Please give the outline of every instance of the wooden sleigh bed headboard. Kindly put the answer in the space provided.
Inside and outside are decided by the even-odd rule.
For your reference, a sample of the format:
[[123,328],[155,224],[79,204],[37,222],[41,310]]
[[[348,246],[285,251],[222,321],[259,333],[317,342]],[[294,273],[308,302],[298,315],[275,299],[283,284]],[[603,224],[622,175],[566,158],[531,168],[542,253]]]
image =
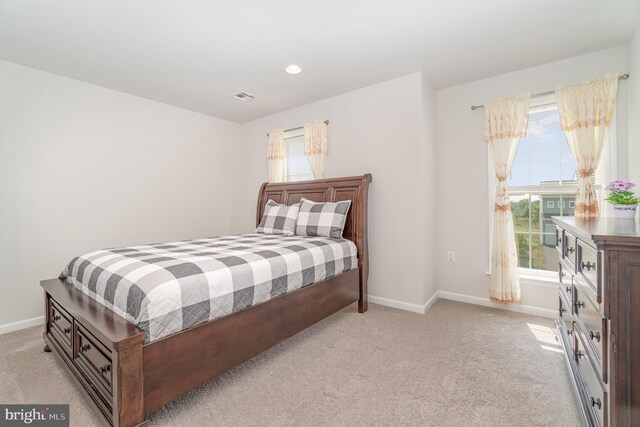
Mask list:
[[[307,181],[280,183],[264,183],[260,188],[257,205],[256,218],[256,226],[260,223],[266,203],[270,199],[281,204],[291,205],[298,202],[303,198],[318,202],[334,202],[348,200],[352,201],[347,217],[343,237],[354,242],[358,251],[358,259],[360,271],[360,289],[361,295],[367,295],[368,261],[367,209],[368,203],[368,186],[372,179],[371,173],[359,176],[335,178]],[[359,305],[359,311],[366,311],[367,306],[366,298],[361,298]]]

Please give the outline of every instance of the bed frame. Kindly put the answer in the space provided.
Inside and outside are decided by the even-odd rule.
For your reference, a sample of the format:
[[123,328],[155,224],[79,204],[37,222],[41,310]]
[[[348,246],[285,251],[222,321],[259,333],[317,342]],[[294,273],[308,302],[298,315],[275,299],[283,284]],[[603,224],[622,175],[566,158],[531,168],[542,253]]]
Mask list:
[[368,248],[367,239],[367,194],[371,175],[290,183],[263,183],[259,193],[255,222],[260,222],[267,199],[290,205],[299,201],[302,197],[319,202],[353,201],[347,217],[344,237],[354,242],[358,250],[358,268],[256,305],[146,344],[142,330],[59,278],[40,282],[45,291],[45,351],[52,351],[61,359],[75,381],[103,415],[107,423],[116,426],[146,426],[145,416],[155,410],[356,301],[360,313],[367,311]]

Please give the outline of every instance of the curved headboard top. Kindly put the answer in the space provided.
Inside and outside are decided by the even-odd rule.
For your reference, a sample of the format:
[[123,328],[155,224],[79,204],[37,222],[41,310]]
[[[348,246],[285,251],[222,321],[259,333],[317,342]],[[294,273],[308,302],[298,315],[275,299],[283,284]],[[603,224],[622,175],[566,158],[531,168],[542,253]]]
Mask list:
[[263,215],[266,202],[271,199],[278,203],[289,205],[299,202],[302,197],[317,202],[334,202],[346,200],[351,200],[352,204],[347,215],[343,237],[354,242],[358,250],[359,265],[364,269],[363,273],[368,274],[368,246],[367,223],[368,187],[373,175],[367,173],[361,176],[335,178],[307,181],[279,183],[265,183],[261,186],[257,204],[256,225],[258,225]]

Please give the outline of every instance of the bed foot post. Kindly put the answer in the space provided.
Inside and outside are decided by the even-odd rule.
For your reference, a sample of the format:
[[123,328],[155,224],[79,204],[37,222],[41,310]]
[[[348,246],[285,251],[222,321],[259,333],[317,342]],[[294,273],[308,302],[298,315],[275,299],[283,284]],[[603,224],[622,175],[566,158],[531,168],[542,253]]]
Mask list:
[[48,345],[46,344],[45,343],[43,350],[46,353],[50,353],[52,351]]
[[365,268],[361,266],[359,269],[359,289],[358,312],[363,313],[368,310],[368,282],[367,284],[368,278],[368,272],[364,272]]
[[113,386],[114,390],[113,401],[113,410],[114,426],[122,427],[127,426],[147,426],[144,414],[143,364],[143,344],[141,339],[139,342],[126,348],[117,350],[114,360],[114,367]]

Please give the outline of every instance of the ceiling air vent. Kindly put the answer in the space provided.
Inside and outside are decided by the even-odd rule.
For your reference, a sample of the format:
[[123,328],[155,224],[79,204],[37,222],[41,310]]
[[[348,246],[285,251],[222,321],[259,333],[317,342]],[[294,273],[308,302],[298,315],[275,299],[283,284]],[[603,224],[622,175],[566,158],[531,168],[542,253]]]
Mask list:
[[254,97],[256,96],[247,93],[245,92],[241,92],[234,95],[232,96],[236,99],[244,102],[249,101],[256,98]]

